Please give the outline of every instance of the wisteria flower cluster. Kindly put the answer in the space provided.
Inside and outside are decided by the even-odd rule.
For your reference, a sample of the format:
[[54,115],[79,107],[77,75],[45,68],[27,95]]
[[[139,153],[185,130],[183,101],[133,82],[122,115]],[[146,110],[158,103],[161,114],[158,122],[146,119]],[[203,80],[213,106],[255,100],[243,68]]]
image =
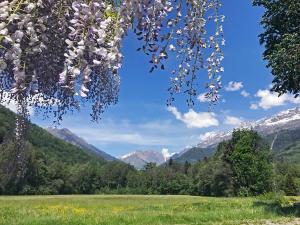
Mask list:
[[[174,100],[174,94],[182,92],[188,95],[188,104],[191,106],[199,88],[199,70],[206,70],[209,78],[207,96],[214,103],[218,98],[218,93],[221,86],[221,75],[224,70],[221,63],[224,57],[220,47],[225,44],[222,23],[225,17],[219,14],[220,0],[124,0],[120,1],[110,0],[0,0],[0,101],[8,100],[15,100],[25,107],[30,105],[47,114],[52,111],[59,121],[67,111],[77,109],[85,102],[91,102],[92,108],[91,116],[93,120],[97,120],[106,107],[117,102],[120,82],[119,71],[122,61],[121,42],[131,28],[141,42],[141,46],[138,50],[149,56],[151,72],[157,69],[165,70],[166,59],[178,62],[171,75],[171,85],[169,89],[171,96],[169,104]],[[26,110],[20,108],[20,113],[24,114]]]

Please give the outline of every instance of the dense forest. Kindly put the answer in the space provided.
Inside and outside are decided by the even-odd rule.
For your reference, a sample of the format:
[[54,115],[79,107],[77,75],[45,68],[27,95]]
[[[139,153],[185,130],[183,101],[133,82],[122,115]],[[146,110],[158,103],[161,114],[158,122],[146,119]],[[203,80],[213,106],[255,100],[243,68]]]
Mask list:
[[[26,147],[26,164],[23,178],[18,177],[16,154],[16,146],[13,137],[15,114],[1,106],[0,113],[0,194],[86,194],[105,193],[128,194],[181,194],[215,196],[252,196],[274,191],[283,193],[287,195],[295,195],[300,194],[300,163],[296,160],[286,162],[283,157],[274,155],[266,141],[259,136],[254,130],[235,130],[231,139],[218,144],[217,152],[211,157],[194,163],[181,163],[171,159],[165,164],[158,166],[152,163],[147,164],[142,170],[137,170],[133,167],[120,161],[107,161],[90,152],[70,144],[53,136],[43,129],[30,123]],[[297,143],[289,148],[297,148]]]

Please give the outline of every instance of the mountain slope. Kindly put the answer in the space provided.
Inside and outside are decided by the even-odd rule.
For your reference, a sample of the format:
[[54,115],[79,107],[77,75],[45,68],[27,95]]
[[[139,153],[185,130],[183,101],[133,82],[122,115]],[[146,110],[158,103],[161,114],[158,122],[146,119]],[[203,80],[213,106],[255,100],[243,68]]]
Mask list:
[[[253,122],[249,122],[242,124],[241,128],[245,128],[252,129],[258,132],[271,146],[275,156],[278,154],[284,157],[291,158],[294,160],[300,159],[296,156],[300,153],[300,145],[296,144],[300,139],[300,107],[292,109],[286,110],[268,118],[264,118]],[[202,140],[198,145],[191,148],[187,149],[173,157],[174,160],[181,162],[190,161],[188,162],[193,162],[204,159],[206,157],[212,156],[216,151],[218,143],[231,138],[232,131],[227,132],[211,132],[203,135]],[[289,152],[289,154],[285,154],[285,152]]]
[[117,160],[117,159],[92,145],[87,143],[85,140],[79,137],[73,133],[69,130],[65,128],[61,129],[53,128],[47,128],[47,131],[58,138],[59,138],[72,144],[78,146],[83,149],[89,152],[90,153],[101,157],[108,161],[112,161]]
[[131,155],[126,157],[122,157],[122,161],[133,166],[138,169],[142,169],[148,162],[142,159],[138,156],[134,154]]
[[[36,152],[43,155],[50,160],[61,162],[69,164],[80,163],[84,163],[95,160],[101,162],[105,161],[102,157],[95,157],[95,156],[74,145],[64,141],[54,136],[42,128],[34,124],[29,124],[27,139],[28,143],[33,146]],[[15,114],[9,110],[2,106],[0,106],[0,145],[11,141],[14,134],[15,120]]]
[[163,164],[166,160],[165,156],[161,153],[162,152],[147,150],[149,151],[136,151],[132,153],[126,155],[122,157],[121,158],[122,161],[134,166],[134,167],[138,169],[142,169],[147,163],[155,163],[158,165],[159,165]]
[[214,146],[212,146],[207,148],[193,147],[189,149],[189,150],[173,156],[172,159],[176,161],[181,163],[185,163],[187,161],[191,163],[198,162],[196,161],[202,160],[209,157],[213,156],[216,151],[216,147]]
[[286,147],[276,154],[276,156],[275,156],[277,160],[289,162],[294,163],[300,163],[300,140],[299,140]]

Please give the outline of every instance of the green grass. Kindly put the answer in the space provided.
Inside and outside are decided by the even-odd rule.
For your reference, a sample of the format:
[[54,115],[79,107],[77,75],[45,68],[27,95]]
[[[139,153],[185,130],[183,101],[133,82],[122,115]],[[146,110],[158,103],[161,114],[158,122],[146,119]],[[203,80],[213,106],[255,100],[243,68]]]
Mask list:
[[167,225],[171,224],[176,225],[192,224],[215,225],[265,224],[268,221],[285,223],[287,221],[292,221],[296,218],[291,214],[281,214],[271,207],[264,204],[257,204],[257,200],[250,198],[215,198],[180,196],[124,196],[102,195],[92,195],[88,196],[32,196],[0,197],[0,225],[91,225],[99,224],[107,225],[111,224],[118,225],[128,224],[137,225]]

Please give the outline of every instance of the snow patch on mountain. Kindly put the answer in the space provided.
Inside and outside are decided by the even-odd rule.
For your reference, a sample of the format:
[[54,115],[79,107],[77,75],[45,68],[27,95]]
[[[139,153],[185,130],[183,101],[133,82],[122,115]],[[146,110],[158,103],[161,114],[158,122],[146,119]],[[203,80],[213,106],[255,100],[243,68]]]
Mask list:
[[138,153],[135,151],[130,153],[129,153],[120,157],[120,159],[125,159],[130,157]]
[[158,165],[160,165],[164,163],[171,158],[174,154],[169,152],[169,149],[165,148],[163,148],[161,152],[152,150],[142,151],[135,151],[120,157],[121,160],[136,167],[136,168],[140,169],[145,165],[148,163],[155,163]]
[[205,148],[207,147],[218,143],[225,140],[229,139],[231,136],[231,131],[227,132],[208,132],[202,135],[200,135],[200,138],[201,142],[196,146],[201,148]]
[[[246,128],[255,130],[261,134],[266,135],[277,131],[278,130],[288,129],[292,129],[300,126],[300,107],[299,107],[283,111],[282,111],[270,117],[261,119],[256,121],[247,121],[243,122],[240,126],[235,128]],[[200,135],[200,143],[195,146],[197,147],[204,148],[215,145],[223,141],[231,138],[232,134],[232,130],[230,131],[214,132],[208,132],[204,134]],[[186,148],[184,151],[187,152]]]

